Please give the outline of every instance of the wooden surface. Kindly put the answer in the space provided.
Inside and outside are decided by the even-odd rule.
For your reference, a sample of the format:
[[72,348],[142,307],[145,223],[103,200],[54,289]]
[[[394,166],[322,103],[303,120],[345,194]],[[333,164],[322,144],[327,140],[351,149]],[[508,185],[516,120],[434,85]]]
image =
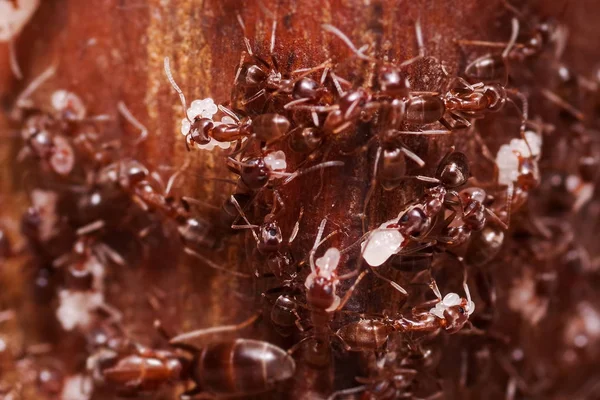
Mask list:
[[[417,54],[414,23],[420,19],[427,54],[443,61],[451,73],[461,69],[470,53],[455,45],[455,39],[507,40],[511,27],[496,23],[508,13],[499,1],[466,0],[458,2],[439,0],[406,1],[378,0],[275,0],[253,1],[225,0],[60,0],[44,2],[16,42],[17,55],[26,79],[19,83],[8,70],[6,46],[0,47],[0,103],[7,109],[25,84],[53,64],[58,72],[33,96],[37,104],[47,104],[49,92],[63,87],[82,96],[90,114],[109,114],[114,120],[107,123],[113,136],[132,142],[138,133],[118,116],[115,105],[122,100],[151,133],[140,147],[125,146],[122,153],[140,158],[153,167],[180,167],[188,158],[192,162],[180,184],[180,192],[218,206],[233,188],[211,177],[229,177],[221,153],[196,151],[187,154],[179,128],[183,113],[179,100],[163,75],[163,59],[169,56],[175,78],[189,100],[211,96],[217,102],[227,102],[241,52],[245,49],[237,15],[243,17],[253,51],[267,58],[273,15],[277,21],[274,57],[286,71],[314,66],[329,58],[343,64],[352,54],[339,39],[321,29],[321,24],[330,23],[344,31],[357,46],[371,42],[377,48],[389,48],[388,58],[401,62]],[[254,284],[208,268],[168,248],[148,265],[134,265],[111,273],[107,297],[112,305],[121,310],[128,335],[147,345],[162,343],[151,326],[154,318],[162,318],[174,332],[242,321],[262,304]],[[302,203],[310,206],[302,223],[297,249],[310,248],[319,221],[326,216],[335,224],[346,227],[352,234],[334,242],[341,247],[349,245],[361,234],[359,222],[352,215],[360,212],[371,174],[372,152],[347,161],[342,173],[325,172],[323,197],[312,200],[316,192],[312,179],[300,179],[282,190],[288,208],[283,231],[289,232]],[[81,366],[80,337],[64,335],[46,313],[52,313],[51,308],[33,303],[25,266],[14,262],[3,271],[2,287],[10,286],[2,306],[28,312],[21,322],[27,344],[51,341],[71,372]],[[14,141],[4,140],[0,146],[2,203],[3,216],[14,221],[24,208],[23,180],[19,172]],[[592,0],[588,5],[573,5],[565,15],[577,37],[567,52],[587,71],[599,52],[587,38],[598,30],[586,23],[590,17],[583,10],[594,5]],[[245,272],[252,271],[247,249],[242,235],[226,241],[224,250],[206,253],[214,262]],[[453,141],[461,141],[460,132],[438,141],[413,140],[408,143],[427,160],[426,174],[435,170],[435,163]],[[368,215],[379,222],[398,210],[409,191],[391,195],[377,191]],[[418,90],[434,90],[439,74],[428,62],[418,63],[410,72]],[[148,299],[153,295],[160,298],[161,310],[153,310]],[[1,130],[10,133],[10,124],[4,119]],[[370,72],[367,67],[356,74],[363,77]],[[301,387],[296,395],[311,388]]]

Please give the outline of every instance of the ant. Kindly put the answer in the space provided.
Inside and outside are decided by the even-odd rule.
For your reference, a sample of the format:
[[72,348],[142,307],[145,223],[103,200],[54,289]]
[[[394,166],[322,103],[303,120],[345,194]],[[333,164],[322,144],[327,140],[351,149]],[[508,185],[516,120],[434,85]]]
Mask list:
[[329,248],[322,257],[315,259],[317,249],[329,236],[321,241],[327,219],[323,219],[320,224],[314,244],[309,255],[309,260],[311,271],[306,278],[304,285],[306,292],[307,307],[310,311],[310,317],[313,329],[313,334],[295,345],[296,347],[306,340],[311,339],[316,339],[316,344],[311,348],[310,361],[318,364],[323,356],[328,357],[328,351],[322,346],[326,346],[332,333],[329,323],[334,313],[343,308],[360,282],[368,274],[366,270],[360,273],[353,284],[346,292],[342,299],[336,293],[339,282],[358,275],[358,270],[352,271],[344,275],[338,275],[337,269],[339,265],[341,254],[340,250],[334,247]]
[[240,176],[240,180],[243,185],[251,191],[257,191],[267,187],[273,180],[280,178],[285,178],[284,182],[276,186],[285,185],[298,177],[323,168],[344,166],[344,163],[340,161],[330,161],[321,163],[292,173],[286,172],[287,166],[286,155],[282,150],[267,152],[263,155],[249,158],[239,161],[232,157],[228,157],[228,161],[231,165],[230,170]]
[[[424,197],[419,201],[406,207],[396,218],[385,222],[367,234],[367,238],[361,243],[362,250],[361,255],[370,267],[377,267],[383,264],[392,256],[407,251],[412,252],[416,249],[404,249],[412,241],[422,242],[428,237],[434,226],[436,218],[446,206],[454,204],[449,197],[450,196],[460,201],[460,196],[454,189],[464,185],[468,180],[470,173],[468,160],[465,155],[452,149],[440,162],[434,178],[422,176],[416,176],[418,180],[436,184],[436,186],[427,189]],[[419,245],[418,249],[431,246],[435,241]],[[406,290],[399,290],[406,294]]]
[[[285,208],[283,201],[277,191],[273,191],[274,202],[271,212],[264,217],[263,223],[259,226],[250,223],[241,206],[234,195],[230,196],[230,200],[236,209],[238,213],[246,223],[246,225],[231,225],[231,229],[250,229],[257,244],[257,248],[259,252],[267,257],[267,264],[273,273],[280,279],[283,275],[285,266],[291,264],[291,254],[285,249],[292,244],[298,234],[300,221],[303,214],[303,209],[300,210],[300,214],[287,241],[284,241],[280,226],[277,220]],[[281,207],[280,212],[274,213],[278,203]],[[259,230],[256,233],[255,229]]]
[[[199,149],[212,150],[216,147],[226,149],[230,147],[232,142],[238,142],[245,138],[255,138],[268,145],[284,137],[290,126],[290,122],[285,116],[275,113],[260,114],[253,117],[245,117],[241,119],[231,110],[221,105],[217,106],[211,98],[200,100],[194,100],[188,109],[184,94],[175,81],[171,72],[169,58],[164,59],[164,69],[170,84],[179,95],[183,108],[186,112],[186,117],[182,121],[181,133],[185,136],[187,149],[191,143]],[[226,115],[219,122],[213,119],[219,110]]]
[[540,184],[540,179],[539,167],[538,163],[541,156],[542,142],[542,135],[540,131],[528,130],[524,132],[522,139],[513,139],[507,144],[503,144],[499,149],[495,161],[495,165],[497,172],[497,183],[507,188],[507,220],[510,220],[511,210],[519,209],[526,202],[529,192]]
[[[270,343],[258,340],[234,338],[235,333],[254,322],[259,317],[255,315],[241,324],[202,329],[186,333],[169,339],[158,321],[155,324],[163,336],[167,337],[171,346],[189,354],[192,358],[167,350],[144,349],[133,354],[120,358],[114,366],[103,371],[103,375],[106,380],[118,386],[124,386],[139,392],[153,390],[159,386],[168,382],[190,380],[195,384],[194,388],[183,393],[181,397],[186,398],[201,394],[219,397],[223,396],[227,397],[246,396],[263,393],[273,389],[274,385],[292,377],[295,371],[295,363],[292,357],[284,350]],[[189,343],[202,343],[201,347]]]
[[[328,104],[332,98],[331,94],[327,88],[306,76],[318,70],[325,69],[324,78],[330,65],[330,60],[326,61],[316,67],[299,69],[291,72],[290,77],[284,77],[274,56],[275,38],[277,21],[274,17],[269,50],[271,64],[254,53],[247,36],[245,24],[239,14],[238,21],[244,33],[244,41],[246,48],[242,55],[234,80],[234,88],[232,92],[232,103],[234,108],[243,110],[254,116],[265,112],[269,105],[278,97],[293,98],[292,105],[299,105],[307,102],[316,103],[325,98]],[[295,78],[290,78],[297,74],[301,74]]]

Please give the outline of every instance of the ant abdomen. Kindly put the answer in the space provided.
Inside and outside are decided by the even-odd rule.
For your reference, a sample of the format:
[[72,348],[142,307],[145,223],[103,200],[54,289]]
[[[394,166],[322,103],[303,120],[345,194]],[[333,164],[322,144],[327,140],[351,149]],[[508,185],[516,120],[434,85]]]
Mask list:
[[437,122],[444,116],[445,110],[445,105],[443,100],[439,96],[425,95],[423,96],[418,96],[410,99],[406,107],[405,117],[405,121],[409,123],[420,124],[429,124]]
[[502,54],[489,54],[475,60],[465,68],[465,75],[470,83],[477,83],[481,82],[486,83],[503,83],[506,79],[508,71],[505,59]]
[[259,141],[268,143],[280,138],[287,133],[291,125],[289,120],[285,116],[278,114],[262,114],[252,118],[252,124],[253,132]]
[[323,131],[317,128],[311,127],[300,127],[293,130],[290,134],[289,145],[292,150],[299,153],[308,153],[313,151],[320,147],[323,142]]
[[343,341],[349,351],[378,351],[386,344],[390,334],[393,330],[390,325],[382,321],[376,320],[365,319],[342,326],[336,333]]
[[216,396],[235,396],[256,394],[265,392],[273,388],[275,383],[287,380],[292,377],[295,371],[295,361],[283,349],[264,341],[245,339],[217,343],[204,348],[196,359],[192,372],[194,381],[198,384],[201,390]]

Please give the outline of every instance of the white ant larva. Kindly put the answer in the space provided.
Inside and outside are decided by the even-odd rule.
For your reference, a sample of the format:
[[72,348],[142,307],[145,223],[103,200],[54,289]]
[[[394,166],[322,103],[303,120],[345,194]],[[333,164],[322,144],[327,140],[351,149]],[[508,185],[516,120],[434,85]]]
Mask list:
[[[184,94],[173,78],[170,66],[170,61],[168,57],[164,58],[164,68],[166,76],[174,90],[178,93],[182,105],[185,112],[185,117],[181,122],[181,134],[185,136],[188,143],[191,142],[199,149],[211,151],[216,147],[223,149],[227,149],[231,147],[231,142],[222,142],[217,140],[212,137],[207,137],[205,143],[201,143],[193,138],[195,131],[206,129],[211,130],[220,125],[235,125],[239,123],[230,115],[226,115],[219,121],[214,121],[214,116],[219,111],[220,107],[216,105],[212,98],[199,99],[192,101],[188,109]],[[205,122],[202,127],[198,127],[194,126],[202,120]]]
[[398,252],[405,240],[403,236],[398,229],[388,228],[388,226],[398,224],[399,217],[382,223],[378,228],[371,231],[365,241],[361,244],[362,256],[367,263],[372,267],[378,267],[385,263],[390,257]]

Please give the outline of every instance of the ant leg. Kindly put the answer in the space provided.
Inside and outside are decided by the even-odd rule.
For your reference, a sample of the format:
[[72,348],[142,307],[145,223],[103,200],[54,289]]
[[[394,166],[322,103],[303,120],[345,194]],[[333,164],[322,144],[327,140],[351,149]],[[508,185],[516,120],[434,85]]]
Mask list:
[[403,146],[401,146],[400,151],[413,161],[421,168],[425,166],[425,163],[423,159],[413,152],[411,151],[407,148]]
[[238,324],[232,325],[225,325],[202,329],[184,333],[171,338],[169,343],[173,345],[178,345],[182,344],[202,348],[211,343],[218,341],[222,341],[235,338],[238,336],[237,332],[255,323],[261,315],[260,313],[256,313],[246,320]]
[[312,272],[316,270],[316,267],[314,261],[314,256],[317,249],[321,243],[321,240],[323,233],[327,220],[325,217],[321,222],[319,226],[317,236],[316,236],[314,244],[309,254],[309,261],[311,268]]
[[376,271],[374,267],[369,266],[369,268],[378,278],[383,280],[387,282],[395,289],[401,293],[407,296],[408,296],[408,292],[401,286],[392,280],[386,277],[385,277],[378,272]]
[[164,197],[169,197],[172,188],[175,182],[183,172],[183,171],[187,170],[189,166],[191,163],[191,159],[188,157],[186,157],[186,160],[182,166],[169,177],[165,190],[165,194]]
[[22,71],[19,65],[15,47],[15,42],[14,38],[8,41],[9,55],[9,60],[11,69],[13,73],[18,80],[22,80],[23,76]]
[[343,41],[350,50],[359,58],[363,60],[370,61],[374,61],[374,59],[364,54],[361,50],[357,49],[350,39],[340,30],[334,26],[329,24],[323,24],[322,26],[323,30],[333,34]]
[[541,93],[545,98],[566,111],[570,114],[575,118],[581,122],[585,121],[585,117],[584,113],[570,104],[559,96],[553,92],[547,89],[541,89]]
[[251,279],[253,276],[228,269],[215,263],[209,259],[201,255],[201,254],[186,246],[184,248],[184,252],[189,255],[200,260],[209,267],[217,270],[222,271],[241,278]]
[[265,90],[264,88],[260,90],[252,96],[244,101],[243,104],[244,106],[256,100],[261,97],[261,96],[266,95],[266,88]]
[[254,228],[258,228],[258,226],[250,223],[240,205],[234,195],[233,194],[230,198],[230,199],[232,203],[242,218],[243,218],[247,225],[242,228],[241,226],[234,228],[234,225],[232,225],[232,229],[250,229],[257,244],[257,245],[261,244],[257,234],[254,230]]
[[375,191],[377,183],[377,174],[380,160],[382,152],[382,148],[383,147],[379,146],[375,157],[374,166],[371,180],[369,188],[364,200],[362,212],[361,216],[363,232],[364,234],[366,231],[366,218],[367,208],[374,191]]
[[140,131],[140,135],[134,142],[134,146],[138,145],[145,141],[148,135],[148,130],[139,120],[135,118],[126,105],[123,101],[119,101],[117,105],[118,110],[125,119],[132,125]]
[[288,240],[288,244],[291,244],[295,239],[299,231],[300,222],[303,216],[304,210],[303,206],[301,206],[301,207],[298,219],[294,225],[292,232]]
[[[320,172],[320,176],[319,177],[320,181],[319,188],[317,192],[313,198],[316,202],[317,199],[320,195],[323,189],[324,182],[323,177],[324,179],[324,170],[323,168]],[[328,144],[324,152],[323,151],[322,160],[327,160],[327,159],[332,148],[331,144]]]
[[352,294],[356,287],[369,271],[370,270],[364,270],[358,277],[353,284],[347,291],[342,299],[339,304],[335,311],[340,311],[345,305],[350,298]]
[[288,173],[272,172],[273,175],[281,177],[288,176],[285,180],[282,185],[288,184],[291,181],[300,176],[305,175],[314,171],[325,168],[332,167],[339,167],[344,166],[344,162],[340,161],[327,161],[329,162],[324,162],[311,167],[305,169],[301,171],[297,171],[290,174]]

